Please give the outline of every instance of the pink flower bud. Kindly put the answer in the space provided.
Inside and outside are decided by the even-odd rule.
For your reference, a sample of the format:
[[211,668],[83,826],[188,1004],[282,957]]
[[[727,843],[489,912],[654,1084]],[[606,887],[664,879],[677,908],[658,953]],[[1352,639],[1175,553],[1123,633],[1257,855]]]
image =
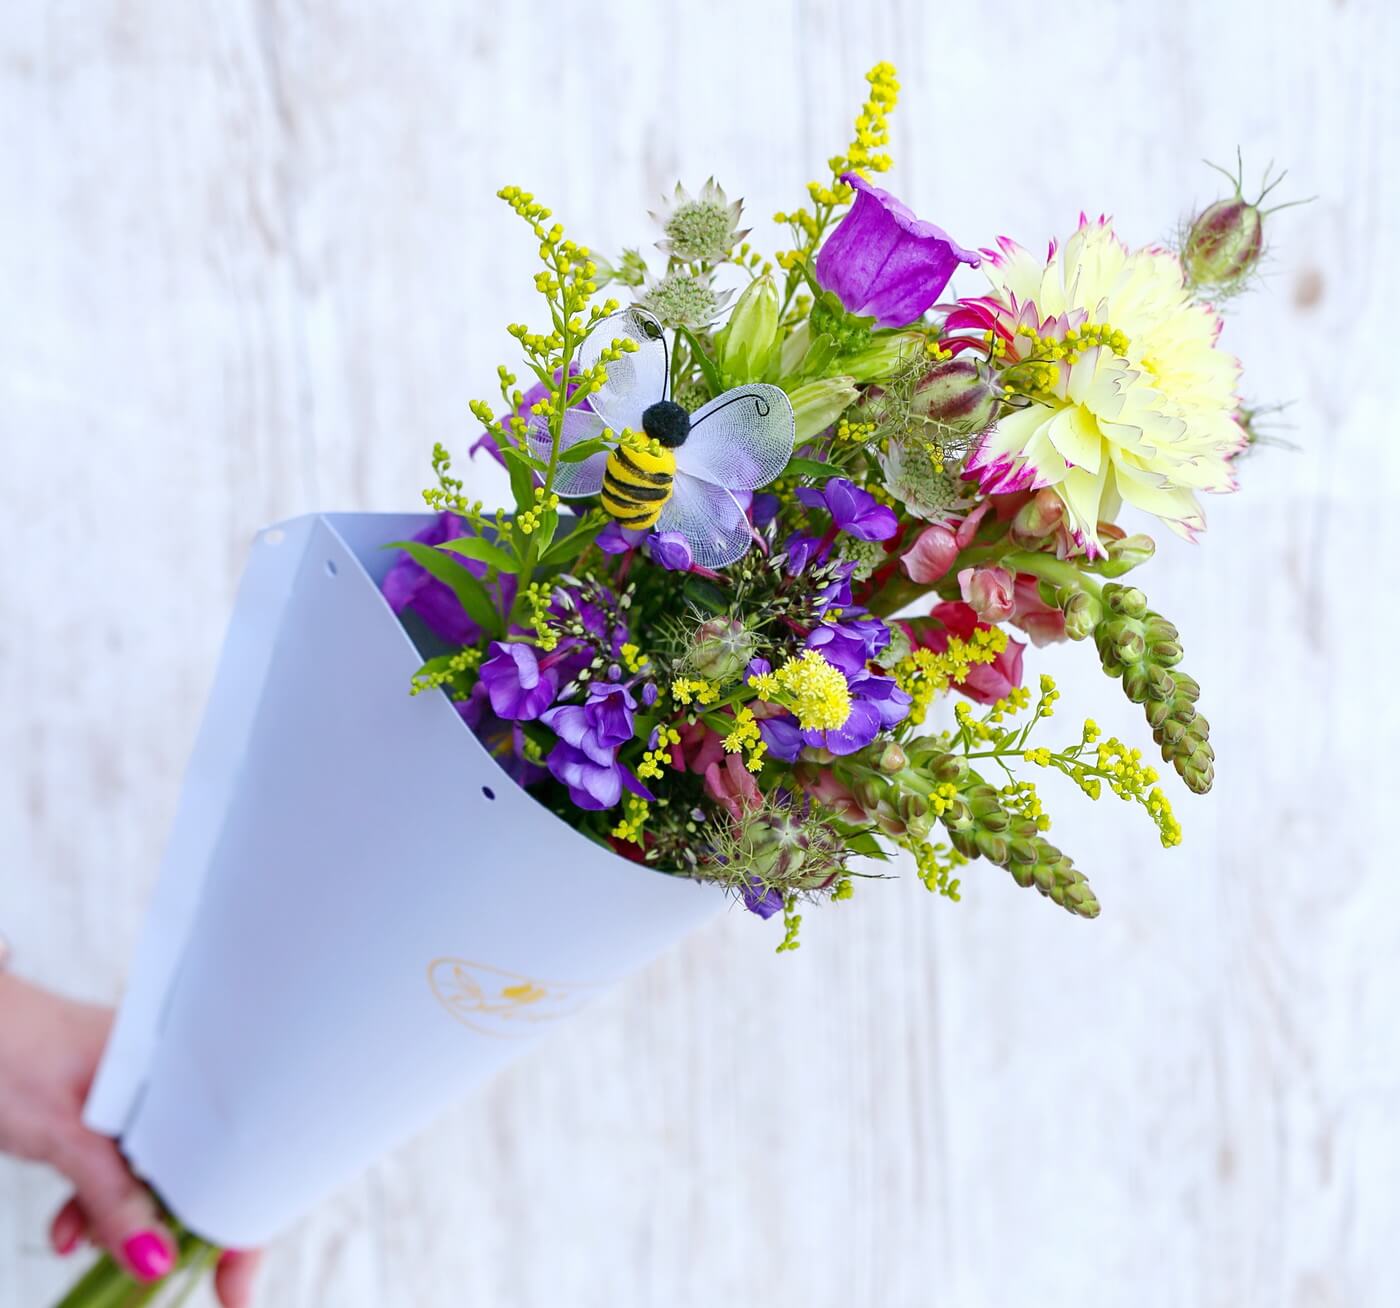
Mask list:
[[956,535],[945,526],[935,524],[924,529],[900,561],[904,570],[913,581],[920,584],[931,584],[942,578],[954,564],[960,551]]
[[1007,569],[997,566],[964,569],[957,574],[963,600],[971,606],[980,621],[991,624],[996,624],[1010,617],[1014,609],[1014,577]]
[[1195,219],[1188,234],[1182,254],[1182,261],[1189,283],[1196,286],[1230,288],[1242,281],[1256,265],[1262,252],[1262,214],[1257,206],[1248,203],[1237,193],[1235,197],[1212,204]]

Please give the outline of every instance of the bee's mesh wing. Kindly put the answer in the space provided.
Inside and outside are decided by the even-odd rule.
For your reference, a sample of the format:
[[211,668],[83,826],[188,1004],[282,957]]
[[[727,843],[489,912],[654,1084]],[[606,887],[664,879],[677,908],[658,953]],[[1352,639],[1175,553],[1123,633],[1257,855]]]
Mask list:
[[586,369],[596,364],[602,352],[619,338],[636,342],[638,349],[606,364],[607,381],[603,388],[590,397],[590,404],[612,430],[619,433],[625,427],[640,432],[642,413],[651,405],[667,397],[669,384],[669,354],[662,327],[654,316],[636,307],[631,307],[602,319],[579,348],[580,367]]
[[695,563],[710,569],[723,568],[743,555],[751,544],[751,532],[746,515],[732,494],[723,487],[688,475],[678,469],[674,479],[673,494],[664,507],[655,528],[657,532],[679,532],[688,542]]
[[791,457],[794,441],[794,417],[790,401],[780,388],[760,382],[731,389],[698,409],[692,417],[690,433],[677,452],[677,465],[698,477],[735,490],[752,490],[767,484],[782,472]]
[[[558,462],[553,490],[564,498],[577,498],[597,494],[602,485],[608,451],[600,451],[577,463]],[[561,432],[561,452],[582,441],[600,435],[605,423],[596,413],[574,408],[566,411]],[[551,450],[551,440],[547,420],[543,416],[531,415],[526,437],[529,452],[535,457],[548,462]]]

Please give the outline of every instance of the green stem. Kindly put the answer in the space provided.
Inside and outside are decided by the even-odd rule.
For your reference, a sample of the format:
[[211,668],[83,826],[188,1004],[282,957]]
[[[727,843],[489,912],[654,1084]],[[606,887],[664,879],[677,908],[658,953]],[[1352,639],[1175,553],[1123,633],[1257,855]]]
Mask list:
[[1050,554],[1021,550],[1013,550],[1001,556],[1001,564],[1011,571],[1027,573],[1057,585],[1069,586],[1086,591],[1097,597],[1101,592],[1101,585],[1068,560],[1061,560]]

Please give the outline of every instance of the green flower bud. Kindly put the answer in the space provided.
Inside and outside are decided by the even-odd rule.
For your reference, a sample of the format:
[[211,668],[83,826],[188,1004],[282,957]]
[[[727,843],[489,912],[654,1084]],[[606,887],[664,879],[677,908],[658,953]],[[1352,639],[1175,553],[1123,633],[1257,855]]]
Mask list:
[[755,642],[753,634],[737,618],[717,617],[703,622],[696,630],[691,642],[688,664],[700,676],[723,683],[735,679],[746,666],[754,654]]
[[1065,615],[1065,630],[1068,637],[1076,641],[1085,639],[1092,635],[1103,618],[1103,606],[1097,597],[1087,592],[1063,588],[1057,594],[1056,598]]
[[918,333],[896,332],[877,335],[862,349],[840,357],[838,366],[859,384],[885,380],[893,376],[923,351],[923,337]]
[[772,276],[765,275],[753,280],[740,296],[724,329],[718,334],[717,349],[719,366],[728,379],[736,383],[757,380],[765,375],[777,334],[779,315],[779,295]]
[[850,376],[843,375],[809,382],[797,387],[789,393],[795,420],[795,439],[798,443],[813,438],[835,422],[858,397],[859,393]]
[[1194,287],[1232,289],[1238,286],[1257,265],[1263,247],[1261,210],[1255,205],[1246,203],[1238,191],[1234,197],[1211,204],[1191,224],[1182,253],[1182,261],[1188,283]]
[[1107,577],[1119,577],[1152,558],[1155,552],[1155,542],[1146,534],[1136,534],[1120,540],[1106,541],[1107,559],[1098,565],[1098,572]]
[[903,748],[896,742],[891,741],[884,746],[877,764],[879,770],[888,775],[892,775],[901,771],[908,765],[908,758]]
[[1147,613],[1147,601],[1143,592],[1134,588],[1111,584],[1104,587],[1103,599],[1113,612],[1131,618],[1141,618]]
[[911,414],[928,420],[936,426],[963,436],[970,436],[985,430],[996,417],[999,400],[983,368],[973,359],[964,356],[935,364],[915,385],[911,399]]

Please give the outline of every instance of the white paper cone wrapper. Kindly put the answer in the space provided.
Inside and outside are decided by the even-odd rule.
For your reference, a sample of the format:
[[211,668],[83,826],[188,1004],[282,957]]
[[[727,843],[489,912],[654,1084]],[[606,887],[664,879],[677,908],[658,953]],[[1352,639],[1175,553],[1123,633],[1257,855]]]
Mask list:
[[268,529],[255,544],[183,790],[167,854],[116,1026],[85,1113],[91,1127],[119,1138],[134,1168],[193,1230],[222,1246],[249,1247],[266,1241],[608,986],[723,909],[721,892],[628,863],[587,840],[540,806],[497,766],[442,694],[407,694],[420,657],[377,588],[393,556],[379,547],[425,527],[424,515],[317,515]]

